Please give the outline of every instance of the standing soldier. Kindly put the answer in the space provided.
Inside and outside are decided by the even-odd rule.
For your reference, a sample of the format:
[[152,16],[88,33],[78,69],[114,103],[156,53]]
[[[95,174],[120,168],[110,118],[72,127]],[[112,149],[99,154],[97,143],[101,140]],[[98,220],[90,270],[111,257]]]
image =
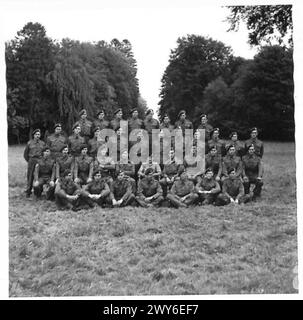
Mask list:
[[61,150],[61,156],[58,157],[56,161],[56,180],[63,177],[64,172],[68,169],[71,170],[72,174],[74,173],[74,158],[69,154],[69,150],[68,146],[63,146]]
[[173,149],[171,149],[169,153],[169,155],[170,159],[164,164],[163,173],[163,177],[160,181],[163,191],[163,195],[165,196],[167,195],[167,191],[170,190],[170,189],[174,182],[178,177],[178,172],[181,165],[182,164],[178,164],[175,158],[175,153]]
[[163,119],[160,125],[160,129],[163,130],[163,129],[167,129],[171,132],[173,132],[174,128],[173,124],[172,126],[168,113],[164,114]]
[[250,196],[244,194],[244,188],[243,183],[242,183],[240,178],[236,177],[236,171],[234,168],[230,168],[228,172],[229,177],[228,178],[224,180],[222,187],[222,193],[221,193],[217,196],[216,203],[214,203],[218,206],[226,205],[230,203],[238,204],[243,203],[250,201]]
[[213,169],[209,168],[205,171],[205,175],[201,180],[201,181],[197,183],[196,188],[196,190],[199,196],[199,201],[203,204],[201,205],[212,204],[215,202],[217,196],[220,192],[221,191],[219,183],[214,179],[214,175],[212,170]]
[[253,189],[253,193],[252,200],[254,200],[258,197],[260,197],[263,184],[262,178],[263,172],[263,168],[261,160],[262,159],[255,154],[255,149],[254,145],[250,145],[248,148],[248,153],[242,158],[243,164],[243,178],[245,194],[250,194],[250,188],[251,184],[255,184],[255,188]]
[[146,170],[150,168],[154,169],[153,170],[153,175],[158,181],[161,174],[161,169],[158,163],[153,161],[152,155],[150,156],[149,156],[146,162],[142,163],[140,168],[138,172],[138,175],[139,179],[142,178],[144,178],[146,174]]
[[175,128],[180,129],[182,129],[183,136],[185,133],[185,129],[193,129],[193,125],[192,122],[187,119],[186,118],[186,112],[185,110],[181,110],[178,115],[178,119],[175,123]]
[[120,127],[120,121],[124,120],[123,119],[122,116],[123,118],[123,113],[121,108],[119,108],[114,111],[114,116],[115,116],[113,120],[110,121],[110,127],[115,131],[117,131]]
[[101,130],[109,128],[110,123],[105,118],[105,111],[102,109],[98,111],[97,115],[97,119],[93,121],[93,129],[95,129],[97,127],[101,128],[99,129]]
[[35,166],[42,155],[42,151],[45,146],[45,144],[41,139],[40,141],[41,133],[40,129],[37,129],[33,131],[33,139],[32,139],[28,142],[24,151],[24,158],[28,164],[27,173],[27,182],[26,193],[26,197],[30,197],[32,191],[32,187],[34,175],[34,172]]
[[138,182],[137,199],[137,200],[142,207],[144,207],[159,206],[164,199],[162,195],[163,193],[160,183],[153,176],[154,172],[152,168],[148,168],[145,172],[145,177]]
[[56,160],[58,156],[62,155],[61,154],[60,149],[67,144],[67,139],[65,135],[63,134],[62,133],[62,127],[60,123],[56,123],[54,127],[55,132],[47,137],[46,142],[46,143],[49,147],[51,152],[51,156]]
[[95,161],[95,159],[97,156],[98,150],[101,145],[105,143],[106,142],[102,142],[99,137],[100,135],[100,127],[95,127],[93,131],[94,132],[94,136],[93,138],[89,140],[88,145],[89,150],[89,154]]
[[255,154],[259,157],[262,158],[264,153],[264,145],[262,141],[257,138],[258,136],[258,129],[255,127],[250,130],[250,132],[251,138],[246,141],[245,142],[245,154],[246,154],[250,145],[254,145],[255,150]]
[[240,157],[236,156],[235,151],[236,151],[234,146],[233,145],[229,145],[227,149],[227,154],[224,158],[223,156],[222,165],[222,175],[223,173],[221,180],[224,181],[229,175],[228,176],[228,171],[232,168],[234,168],[236,172],[235,174],[237,178],[241,178],[242,176],[242,170],[243,170],[242,166],[242,162]]
[[209,124],[208,123],[208,119],[206,114],[201,114],[200,118],[200,122],[201,122],[199,126],[198,125],[198,129],[204,129],[205,131],[205,143],[207,143],[211,138],[211,132],[213,131],[213,127]]
[[93,126],[92,122],[87,119],[87,113],[85,109],[83,109],[79,112],[80,118],[81,119],[74,124],[76,124],[80,125],[81,129],[80,135],[85,138],[85,142],[86,144],[91,137],[92,133],[92,126]]
[[93,176],[93,180],[86,185],[84,189],[83,196],[85,202],[92,208],[96,206],[96,204],[100,206],[105,206],[106,204],[110,204],[110,189],[106,182],[102,179],[101,171],[97,169],[97,170],[94,171]]
[[219,182],[221,178],[222,170],[222,159],[220,155],[218,155],[216,146],[212,146],[214,147],[211,147],[209,153],[206,155],[205,160],[205,169],[211,168],[213,172],[215,180]]
[[128,133],[130,134],[132,130],[138,129],[142,129],[144,124],[143,125],[143,120],[138,117],[139,113],[137,108],[133,108],[131,111],[131,116],[128,121]]
[[73,132],[73,135],[69,136],[68,141],[68,145],[70,152],[73,157],[76,157],[80,155],[81,151],[80,149],[83,144],[85,143],[85,139],[81,136],[80,137],[81,128],[79,124],[74,124],[72,128]]
[[116,173],[117,176],[120,171],[123,171],[125,176],[130,182],[132,186],[132,191],[135,195],[136,191],[135,171],[135,165],[132,163],[130,161],[128,157],[128,151],[126,150],[125,149],[122,153],[121,158],[120,162],[119,160],[115,167]]
[[153,143],[157,143],[159,141],[153,141],[152,130],[155,129],[159,129],[160,127],[159,121],[153,118],[154,112],[152,109],[148,109],[145,114],[146,116],[144,120],[144,128],[147,132],[149,137],[149,155],[153,154],[152,153],[152,147]]
[[220,131],[219,128],[215,128],[212,133],[212,137],[210,141],[209,139],[207,146],[208,148],[207,152],[214,146],[216,146],[218,155],[222,156],[222,158],[225,154],[225,145],[224,141],[219,138]]
[[180,179],[175,181],[173,185],[167,195],[167,199],[177,208],[182,207],[188,207],[188,206],[193,204],[197,201],[198,197],[198,196],[195,189],[194,183],[188,179],[187,173],[183,167],[180,167],[179,171],[179,175]]
[[235,154],[241,158],[244,154],[244,146],[242,142],[238,140],[238,136],[237,132],[232,132],[229,137],[230,137],[230,140],[228,142],[227,141],[225,147],[226,151],[229,146],[232,145],[235,147]]
[[38,162],[35,167],[34,178],[34,184],[33,182],[34,192],[35,196],[39,198],[43,191],[43,186],[45,185],[47,186],[46,197],[47,200],[54,200],[55,174],[55,160],[50,157],[51,152],[49,147],[47,145],[42,151],[42,158],[38,160]]
[[174,127],[171,123],[168,114],[165,114],[162,121],[160,125],[160,155],[161,159],[160,164],[162,170],[163,168],[163,161],[164,163],[163,154],[165,152],[167,152],[167,150],[163,150],[166,148],[166,145],[164,145],[164,140],[165,130],[168,130],[171,135],[171,145],[168,147],[170,151],[170,149],[174,149],[175,147]]
[[58,210],[71,209],[75,211],[79,210],[82,203],[82,195],[83,191],[81,190],[80,186],[75,183],[72,178],[72,174],[70,170],[68,169],[66,170],[65,170],[63,174],[63,178],[60,178],[57,184],[56,183],[55,194],[55,200]]
[[110,190],[111,188],[110,198],[113,206],[116,207],[120,207],[130,205],[134,203],[137,203],[135,195],[132,192],[132,187],[130,182],[125,176],[123,171],[120,171],[117,176],[117,177],[113,182],[111,185]]
[[93,165],[93,159],[87,155],[88,150],[87,145],[83,144],[81,147],[81,155],[75,158],[74,173],[74,179],[76,184],[82,185],[86,184],[92,181]]

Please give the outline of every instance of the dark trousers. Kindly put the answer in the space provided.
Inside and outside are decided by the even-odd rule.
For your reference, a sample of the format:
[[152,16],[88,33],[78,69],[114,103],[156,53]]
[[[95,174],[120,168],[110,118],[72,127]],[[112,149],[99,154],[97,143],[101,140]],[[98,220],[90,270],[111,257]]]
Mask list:
[[43,186],[46,185],[47,185],[46,196],[46,200],[54,200],[54,196],[55,186],[52,187],[49,185],[50,179],[49,177],[41,177],[38,179],[39,185],[34,187],[34,194],[38,197],[40,197],[43,191]]
[[89,206],[93,208],[96,204],[100,206],[111,205],[111,200],[109,196],[110,195],[108,195],[104,197],[99,197],[101,198],[94,200],[96,199],[92,199],[86,195],[84,196],[83,197],[83,201],[89,205]]
[[78,208],[85,203],[84,202],[84,201],[81,194],[76,200],[70,200],[63,196],[59,194],[55,194],[55,201],[58,209],[67,209]]
[[37,158],[30,158],[28,162],[27,173],[27,181],[26,194],[29,195],[32,193],[32,188],[33,184],[34,174],[35,167],[39,159]]
[[[220,193],[217,197],[215,204],[218,206],[222,206],[227,205],[231,202],[229,197],[226,195],[222,193]],[[243,195],[239,197],[239,204],[244,203],[246,203],[250,201],[251,199],[252,198],[248,195]],[[233,198],[236,199],[236,197]]]
[[157,206],[155,207],[160,206],[161,203],[163,202],[164,198],[163,196],[158,196],[158,197],[149,202],[146,202],[143,198],[137,197],[137,201],[141,207],[148,207],[150,205]]
[[214,193],[206,194],[200,193],[198,194],[199,196],[199,202],[201,202],[203,204],[213,204],[215,201],[218,195],[218,193]]
[[174,207],[179,208],[179,207],[183,207],[195,204],[195,203],[198,199],[198,195],[196,193],[192,193],[183,201],[182,201],[170,193],[168,195],[167,193],[167,198],[171,203]]
[[249,178],[249,181],[243,183],[245,192],[245,194],[249,194],[250,192],[250,188],[253,183],[255,186],[253,190],[253,193],[254,197],[257,197],[261,195],[262,185],[263,187],[263,182],[258,180],[255,178]]

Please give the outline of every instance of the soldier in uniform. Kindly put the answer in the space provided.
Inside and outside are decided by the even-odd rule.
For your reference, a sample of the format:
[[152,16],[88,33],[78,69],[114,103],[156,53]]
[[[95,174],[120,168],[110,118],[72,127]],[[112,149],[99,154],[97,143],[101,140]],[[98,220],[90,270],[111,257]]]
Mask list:
[[96,206],[96,204],[100,206],[104,206],[111,203],[110,198],[110,189],[108,185],[102,178],[101,171],[97,169],[97,170],[94,171],[93,176],[93,180],[86,185],[84,189],[83,196],[85,202],[92,208]]
[[222,188],[222,193],[220,193],[217,197],[215,204],[218,206],[226,205],[230,203],[238,204],[245,203],[249,201],[250,201],[250,196],[244,194],[244,187],[242,182],[240,178],[236,176],[236,171],[234,168],[230,168],[228,172],[229,177],[223,181]]
[[101,128],[99,129],[101,130],[109,128],[110,123],[105,118],[105,111],[102,109],[98,111],[97,115],[97,119],[93,121],[93,129],[95,129],[97,127]]
[[81,119],[74,124],[76,125],[80,125],[81,130],[80,135],[85,138],[85,142],[86,144],[91,137],[92,133],[92,131],[93,123],[87,119],[87,111],[84,109],[83,109],[79,112],[80,118]]
[[120,121],[123,120],[123,113],[121,108],[119,108],[114,111],[114,116],[115,116],[113,120],[111,120],[110,125],[111,128],[115,131],[117,131],[120,127]]
[[65,135],[63,134],[62,133],[62,127],[60,123],[56,123],[54,127],[55,132],[47,137],[46,144],[50,147],[51,155],[56,161],[57,157],[61,155],[61,153],[60,151],[64,145],[65,146],[67,143],[67,139]]
[[58,157],[56,161],[56,180],[60,178],[63,178],[63,175],[66,169],[72,170],[71,171],[73,175],[74,171],[74,159],[69,153],[69,149],[67,145],[65,146],[63,146],[60,151],[61,152],[61,156]]
[[183,130],[182,131],[183,135],[185,134],[185,129],[193,129],[193,125],[192,122],[187,119],[186,118],[186,112],[185,110],[181,110],[178,115],[178,119],[175,123],[175,128]]
[[242,142],[238,140],[238,136],[237,132],[232,132],[229,137],[230,137],[230,139],[227,143],[226,141],[225,147],[226,151],[229,146],[232,145],[235,147],[235,154],[241,158],[244,154],[244,146]]
[[32,139],[28,142],[24,151],[24,158],[28,164],[27,171],[27,182],[26,193],[26,197],[30,197],[32,191],[32,187],[34,175],[34,172],[35,166],[42,155],[42,151],[45,146],[46,146],[44,142],[41,139],[40,141],[41,133],[40,129],[37,129],[33,131],[33,139]]
[[145,177],[138,182],[137,199],[138,203],[143,207],[159,206],[164,199],[162,193],[163,195],[163,192],[160,183],[154,178],[153,173],[154,175],[154,171],[152,168],[148,168],[145,172]]
[[242,166],[242,162],[240,157],[236,156],[235,152],[237,151],[233,145],[229,145],[226,150],[227,150],[227,154],[224,158],[223,156],[222,165],[222,175],[221,180],[223,181],[230,176],[228,174],[229,169],[234,168],[236,171],[236,176],[237,178],[241,178],[242,176],[242,170],[243,170]]
[[178,173],[179,169],[182,164],[177,163],[176,159],[175,158],[175,153],[173,149],[171,149],[169,153],[169,155],[170,159],[164,164],[163,173],[163,177],[160,181],[163,191],[163,195],[166,196],[168,191],[171,187],[176,179],[178,179]]
[[189,180],[185,169],[183,168],[185,167],[180,167],[179,170],[179,175],[180,179],[177,180],[176,179],[167,195],[167,199],[171,202],[172,205],[178,208],[181,207],[188,207],[188,206],[193,204],[198,200],[198,196],[196,192],[195,187],[193,182]]
[[166,112],[163,117],[163,119],[160,125],[160,129],[162,130],[164,129],[168,129],[171,133],[174,129],[174,126],[172,125],[168,114]]
[[83,202],[82,197],[83,191],[80,186],[75,183],[72,178],[72,174],[70,170],[66,169],[63,174],[63,178],[60,178],[56,184],[55,191],[55,201],[58,209],[61,210],[67,209],[71,209],[75,211],[79,210]]
[[153,143],[157,143],[157,141],[153,141],[152,136],[152,130],[155,129],[159,129],[160,127],[159,121],[153,118],[154,112],[152,109],[148,109],[145,114],[146,115],[144,121],[144,128],[147,132],[149,137],[149,155],[153,154],[152,153],[152,145]]
[[143,122],[143,120],[138,117],[139,113],[137,108],[133,108],[131,111],[131,116],[128,121],[128,133],[130,134],[132,130],[138,129],[142,129],[144,125]]
[[153,161],[152,155],[150,156],[149,156],[146,162],[142,163],[140,168],[137,174],[138,174],[139,179],[141,179],[145,177],[146,173],[145,173],[147,169],[152,168],[153,170],[153,175],[158,181],[161,174],[161,169],[158,163]]
[[209,139],[207,146],[208,148],[207,152],[214,146],[216,146],[218,155],[223,156],[221,157],[225,156],[225,145],[224,141],[219,138],[220,131],[219,128],[215,128],[212,133],[212,137],[210,141]]
[[80,125],[78,124],[74,124],[72,128],[73,132],[73,135],[69,136],[68,141],[68,145],[70,152],[73,157],[76,157],[80,155],[81,151],[80,149],[83,144],[85,143],[85,138],[80,135],[81,129]]
[[164,144],[164,140],[165,130],[168,130],[171,135],[171,144],[169,148],[174,150],[175,146],[174,127],[171,123],[168,114],[164,114],[163,119],[160,125],[160,155],[161,157],[160,166],[162,170],[164,167],[163,151],[164,152],[166,152],[166,150],[163,150],[167,147]]
[[192,163],[189,163],[189,162],[185,156],[184,163],[184,167],[186,170],[187,175],[189,180],[191,180],[195,185],[199,180],[200,182],[201,177],[204,172],[204,167],[198,167],[200,164],[202,160],[201,158],[202,156],[201,155],[197,155],[197,146],[193,145],[191,151],[191,152],[194,158],[195,156],[197,160]]
[[99,138],[100,134],[100,127],[95,127],[93,131],[94,132],[94,136],[93,138],[89,140],[88,145],[89,150],[89,154],[94,160],[97,156],[98,150],[101,145],[105,143],[106,142],[102,142]]
[[222,159],[220,155],[218,155],[216,146],[213,146],[208,153],[205,158],[205,169],[210,168],[212,169],[214,176],[215,180],[219,182],[221,178],[222,170]]
[[215,201],[217,196],[220,192],[221,191],[219,183],[214,179],[214,174],[212,169],[208,168],[205,172],[205,174],[203,178],[198,182],[196,186],[196,190],[199,196],[199,202],[201,202],[203,206],[204,205],[213,204]]
[[132,192],[132,187],[130,182],[125,176],[123,171],[120,171],[117,176],[117,177],[113,182],[111,185],[110,190],[111,188],[110,198],[114,207],[120,207],[129,205],[133,204],[137,204],[136,198],[134,194]]
[[46,194],[46,200],[54,200],[55,176],[55,160],[50,156],[51,154],[50,148],[47,145],[42,151],[42,158],[38,160],[38,162],[35,167],[34,178],[34,184],[33,182],[34,192],[35,196],[39,198],[43,191],[43,187],[45,184],[47,189]]
[[131,163],[129,159],[128,158],[128,151],[126,150],[125,149],[122,153],[121,160],[119,161],[118,162],[115,167],[116,173],[117,176],[120,171],[123,171],[125,176],[130,182],[132,186],[132,191],[135,195],[136,191],[136,187],[135,172],[135,165]]
[[262,178],[263,172],[263,168],[261,160],[262,159],[255,154],[255,149],[254,145],[250,145],[248,148],[248,153],[242,158],[243,164],[243,182],[244,186],[245,194],[250,194],[250,188],[251,184],[255,184],[255,188],[253,189],[253,193],[252,200],[254,200],[258,197],[260,197],[263,184]]
[[255,150],[255,154],[262,159],[264,152],[264,145],[262,141],[258,139],[258,129],[255,127],[250,130],[250,132],[251,138],[246,141],[245,142],[245,154],[246,154],[250,145],[254,145]]
[[200,119],[200,123],[198,127],[198,129],[204,129],[205,131],[205,143],[207,143],[211,138],[211,134],[213,130],[213,127],[209,124],[208,123],[208,119],[206,114],[201,114]]
[[93,165],[93,158],[87,155],[88,149],[86,144],[81,145],[81,155],[75,158],[74,173],[74,180],[76,184],[82,185],[86,184],[92,181]]

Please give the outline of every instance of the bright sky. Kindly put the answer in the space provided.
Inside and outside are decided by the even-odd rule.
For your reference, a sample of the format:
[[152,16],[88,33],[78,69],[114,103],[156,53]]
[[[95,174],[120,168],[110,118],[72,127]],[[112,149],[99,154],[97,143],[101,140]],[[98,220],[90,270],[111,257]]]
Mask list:
[[247,41],[247,31],[245,27],[241,28],[239,32],[227,32],[229,24],[224,21],[230,11],[218,5],[197,4],[197,1],[186,1],[186,6],[180,1],[174,1],[172,6],[165,5],[168,1],[162,2],[153,1],[153,5],[143,5],[138,1],[127,1],[127,6],[120,1],[66,1],[23,1],[11,0],[3,2],[4,13],[1,19],[2,38],[6,40],[13,39],[18,31],[28,22],[40,22],[45,28],[49,37],[60,40],[65,37],[82,41],[93,41],[104,40],[109,41],[114,38],[121,40],[128,39],[132,44],[138,67],[138,76],[141,95],[147,101],[148,107],[156,109],[159,101],[159,94],[162,75],[167,65],[171,49],[175,48],[177,38],[189,34],[194,34],[211,37],[215,40],[219,40],[232,47],[234,54],[251,59],[256,52],[255,48],[251,49]]

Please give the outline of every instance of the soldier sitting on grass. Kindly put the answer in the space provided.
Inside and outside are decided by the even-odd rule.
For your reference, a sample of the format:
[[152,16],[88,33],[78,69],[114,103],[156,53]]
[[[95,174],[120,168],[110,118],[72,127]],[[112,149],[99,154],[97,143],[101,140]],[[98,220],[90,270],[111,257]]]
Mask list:
[[96,204],[100,206],[105,206],[106,204],[110,204],[110,189],[106,182],[102,179],[101,171],[97,169],[97,170],[94,171],[93,176],[93,180],[85,186],[83,194],[84,200],[88,205],[92,208],[96,206]]
[[87,155],[88,149],[87,145],[83,144],[80,149],[82,154],[75,159],[74,172],[74,177],[75,183],[76,183],[82,186],[92,181],[93,165],[93,158]]
[[194,183],[188,179],[188,176],[186,171],[183,166],[179,168],[179,172],[178,172],[180,179],[175,181],[171,189],[167,195],[167,199],[171,202],[173,206],[178,208],[181,207],[188,207],[188,206],[193,204],[198,200],[198,196],[195,189]]
[[145,177],[138,182],[137,199],[139,203],[142,207],[159,206],[164,199],[162,193],[163,195],[163,192],[159,181],[157,181],[154,177],[154,170],[151,168],[149,168],[145,170]]
[[49,147],[45,147],[42,151],[42,158],[38,162],[35,167],[34,176],[34,181],[33,185],[34,189],[34,194],[37,198],[41,197],[43,190],[43,186],[46,186],[46,200],[54,200],[55,176],[55,160],[50,156],[51,152]]
[[233,167],[227,171],[229,176],[228,178],[224,180],[222,187],[222,193],[219,194],[216,200],[216,205],[221,206],[231,204],[229,203],[238,204],[245,203],[250,201],[250,196],[244,194],[244,187],[242,182],[240,178],[236,176],[236,171]]
[[205,172],[205,174],[201,181],[197,183],[196,188],[197,192],[199,196],[199,202],[203,205],[213,204],[215,201],[217,196],[220,192],[221,191],[219,183],[215,180],[212,168],[208,168]]

